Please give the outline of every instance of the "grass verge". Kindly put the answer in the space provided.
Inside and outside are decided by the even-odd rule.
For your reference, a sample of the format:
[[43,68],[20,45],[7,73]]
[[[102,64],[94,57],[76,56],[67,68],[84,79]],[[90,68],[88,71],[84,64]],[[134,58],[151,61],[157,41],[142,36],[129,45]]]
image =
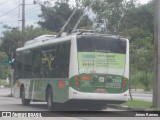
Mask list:
[[152,107],[152,102],[143,101],[139,100],[130,100],[127,102],[120,105],[123,106],[127,106],[133,108],[138,108],[150,111],[150,110],[153,111],[160,111],[160,108],[152,108],[151,105]]
[[138,108],[150,108],[152,106],[152,102],[149,102],[137,100],[130,100],[127,102],[120,105],[125,106]]

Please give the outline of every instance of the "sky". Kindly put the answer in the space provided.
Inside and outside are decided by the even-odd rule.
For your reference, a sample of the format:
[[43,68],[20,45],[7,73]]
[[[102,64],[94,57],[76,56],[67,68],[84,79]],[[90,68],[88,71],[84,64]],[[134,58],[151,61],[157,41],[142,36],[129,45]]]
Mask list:
[[[22,0],[0,0],[0,37],[2,36],[1,32],[5,30],[4,25],[6,25],[12,27],[19,27],[17,28],[21,29],[22,19]],[[25,0],[25,22],[26,26],[29,25],[38,26],[37,23],[40,19],[38,16],[41,12],[40,7],[38,4],[33,4],[33,1],[35,0]],[[144,4],[148,2],[150,0],[137,0],[140,2],[138,3]],[[35,1],[41,2],[48,1],[46,0],[37,0]],[[56,0],[48,0],[53,2]],[[73,1],[75,0],[71,0],[71,3],[75,2]]]
[[[3,31],[4,30],[3,26],[5,25],[13,27],[19,27],[21,30],[22,18],[22,0],[0,0],[0,31]],[[36,26],[37,25],[36,22],[39,21],[38,14],[40,14],[41,13],[40,8],[41,7],[37,4],[33,4],[33,0],[25,0],[25,14],[26,12],[25,17],[26,26],[27,25],[32,25]],[[38,0],[41,1],[45,1],[43,0]]]

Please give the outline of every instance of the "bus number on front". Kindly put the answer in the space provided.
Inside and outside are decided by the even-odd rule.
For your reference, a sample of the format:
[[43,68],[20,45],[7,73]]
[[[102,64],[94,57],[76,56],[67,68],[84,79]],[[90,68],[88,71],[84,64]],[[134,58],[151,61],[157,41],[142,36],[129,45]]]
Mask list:
[[113,79],[113,83],[121,83],[121,79]]

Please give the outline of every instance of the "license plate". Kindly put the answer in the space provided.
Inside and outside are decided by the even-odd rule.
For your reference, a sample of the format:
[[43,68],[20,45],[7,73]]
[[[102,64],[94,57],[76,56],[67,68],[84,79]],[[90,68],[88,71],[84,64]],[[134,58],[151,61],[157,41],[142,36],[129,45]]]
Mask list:
[[96,91],[99,92],[106,92],[106,88],[97,88]]

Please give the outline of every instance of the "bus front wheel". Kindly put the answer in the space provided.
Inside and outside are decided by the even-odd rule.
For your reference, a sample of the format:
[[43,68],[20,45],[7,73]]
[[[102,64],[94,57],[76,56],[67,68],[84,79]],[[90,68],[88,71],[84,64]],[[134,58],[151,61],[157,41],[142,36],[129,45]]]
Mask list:
[[22,104],[26,106],[29,105],[31,100],[30,99],[26,99],[25,96],[25,90],[23,85],[21,88],[21,98]]
[[47,90],[47,106],[49,110],[53,110],[53,106],[54,108],[53,103],[53,93],[51,88],[49,87]]

